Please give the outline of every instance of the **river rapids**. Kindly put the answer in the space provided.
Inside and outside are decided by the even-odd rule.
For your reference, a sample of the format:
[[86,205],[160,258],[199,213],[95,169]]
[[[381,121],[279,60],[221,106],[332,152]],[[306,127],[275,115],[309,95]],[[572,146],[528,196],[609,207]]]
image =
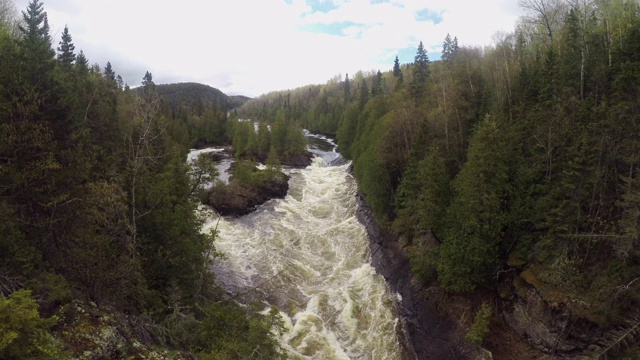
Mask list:
[[285,169],[290,177],[288,195],[283,199],[272,200],[261,206],[254,213],[238,218],[221,218],[211,215],[202,231],[217,227],[216,250],[224,255],[224,259],[216,259],[213,270],[222,286],[232,294],[246,294],[242,299],[263,301],[266,308],[276,305],[284,319],[286,330],[279,340],[291,359],[407,359],[399,341],[403,329],[395,307],[399,296],[390,292],[382,276],[378,275],[371,264],[371,255],[366,231],[356,218],[356,182],[348,172],[349,164],[345,164],[332,141],[323,137],[307,134],[310,150],[315,156],[312,165],[304,169]]

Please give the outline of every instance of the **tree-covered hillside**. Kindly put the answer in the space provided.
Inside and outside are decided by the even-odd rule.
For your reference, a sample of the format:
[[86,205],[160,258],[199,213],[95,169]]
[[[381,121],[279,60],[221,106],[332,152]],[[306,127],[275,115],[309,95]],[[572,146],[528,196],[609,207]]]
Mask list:
[[482,49],[459,46],[455,36],[443,39],[442,60],[430,61],[421,42],[413,63],[401,66],[398,61],[387,71],[334,78],[323,86],[310,86],[286,92],[268,94],[245,105],[239,113],[264,115],[277,112],[285,96],[290,100],[291,116],[308,129],[336,136],[341,152],[352,160],[360,191],[381,221],[408,241],[414,273],[425,282],[437,281],[451,293],[469,292],[479,287],[499,290],[502,296],[524,296],[520,284],[536,287],[546,301],[566,308],[574,319],[584,319],[602,326],[625,323],[640,305],[640,173],[638,169],[640,142],[640,9],[637,1],[618,0],[596,1],[524,0],[521,5],[528,11],[511,34],[497,34],[494,46]]
[[[90,65],[87,55],[75,48],[70,30],[65,27],[60,44],[52,45],[47,15],[40,0],[32,0],[20,18],[10,10],[0,12],[0,193],[0,359],[59,359],[71,357],[122,358],[157,350],[188,351],[205,359],[282,358],[281,351],[270,332],[278,321],[276,313],[261,314],[263,307],[241,306],[225,298],[209,269],[216,255],[212,242],[215,234],[200,233],[202,221],[196,214],[196,203],[191,201],[194,188],[185,159],[189,148],[199,142],[225,142],[226,108],[213,102],[189,103],[178,97],[163,100],[161,93],[172,86],[155,86],[151,73],[141,74],[142,84],[138,91],[127,88],[111,66]],[[102,341],[108,343],[99,349],[90,347]]]

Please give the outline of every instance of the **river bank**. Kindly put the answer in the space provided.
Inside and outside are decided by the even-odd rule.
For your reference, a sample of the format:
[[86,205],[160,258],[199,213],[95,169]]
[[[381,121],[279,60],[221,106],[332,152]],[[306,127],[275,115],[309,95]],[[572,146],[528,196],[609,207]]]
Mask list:
[[416,359],[479,359],[486,358],[486,353],[483,349],[472,344],[464,339],[464,334],[454,321],[440,314],[428,300],[428,294],[426,289],[412,278],[409,261],[401,244],[394,236],[383,229],[375,222],[371,208],[367,205],[361,195],[357,195],[357,208],[356,215],[361,224],[365,227],[370,241],[371,258],[372,264],[378,273],[384,277],[391,291],[400,295],[398,311],[402,319],[405,330],[405,346],[410,354]]

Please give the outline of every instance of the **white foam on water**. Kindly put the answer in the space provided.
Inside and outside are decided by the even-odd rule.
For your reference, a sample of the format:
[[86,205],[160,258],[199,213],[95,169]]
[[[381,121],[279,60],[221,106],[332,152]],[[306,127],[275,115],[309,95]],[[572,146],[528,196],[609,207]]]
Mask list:
[[[226,290],[238,293],[259,285],[258,291],[253,292],[279,308],[287,329],[280,340],[290,357],[296,359],[402,359],[403,355],[397,337],[399,321],[393,304],[398,295],[390,292],[384,280],[370,264],[371,255],[365,229],[356,219],[356,183],[347,172],[349,164],[330,167],[320,158],[314,158],[312,165],[304,169],[293,169],[288,172],[291,177],[289,194],[283,199],[271,201],[269,206],[263,206],[256,212],[237,219],[221,219],[218,226],[219,233],[215,245],[227,258],[215,260],[214,271]],[[216,226],[217,219],[212,218],[206,224],[203,230]]]

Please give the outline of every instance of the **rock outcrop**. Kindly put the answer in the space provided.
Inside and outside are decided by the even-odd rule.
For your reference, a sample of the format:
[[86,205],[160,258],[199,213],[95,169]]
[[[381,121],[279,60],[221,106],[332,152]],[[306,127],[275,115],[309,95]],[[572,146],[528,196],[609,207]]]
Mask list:
[[427,301],[426,289],[420,284],[413,280],[407,256],[401,244],[393,235],[386,232],[375,222],[371,208],[364,201],[361,196],[358,196],[357,218],[365,227],[369,236],[372,256],[372,264],[378,273],[384,277],[391,291],[400,295],[397,307],[405,329],[401,344],[412,359],[488,359],[492,356],[485,350],[470,343],[464,339],[464,335],[453,321],[439,314],[432,304]]

